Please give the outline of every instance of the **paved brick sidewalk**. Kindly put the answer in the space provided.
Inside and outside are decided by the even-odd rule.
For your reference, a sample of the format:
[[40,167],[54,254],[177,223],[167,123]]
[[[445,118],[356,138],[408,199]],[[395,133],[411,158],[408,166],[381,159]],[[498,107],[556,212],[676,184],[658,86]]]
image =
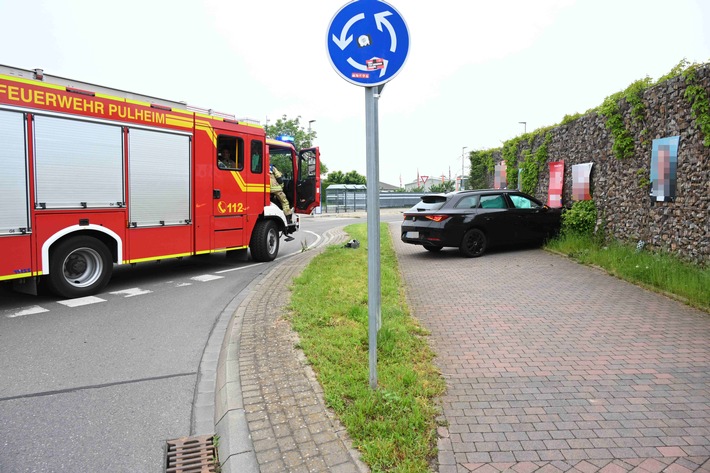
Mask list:
[[[321,388],[301,352],[296,350],[297,336],[291,330],[289,322],[282,317],[290,296],[289,288],[294,277],[298,276],[319,249],[314,249],[289,258],[265,276],[250,299],[245,303],[239,353],[239,367],[244,408],[259,468],[262,473],[277,472],[322,472],[359,473],[369,471],[359,459],[359,454],[350,447],[350,442],[344,429],[325,407]],[[330,231],[329,244],[347,241],[346,234],[341,231]]]
[[710,471],[710,315],[542,250],[530,250],[492,253],[478,259],[462,259],[454,249],[434,254],[400,241],[398,225],[392,225],[393,237],[412,313],[431,331],[431,344],[437,355],[436,362],[447,382],[447,392],[441,401],[447,427],[439,428],[439,472],[535,471],[670,472]]

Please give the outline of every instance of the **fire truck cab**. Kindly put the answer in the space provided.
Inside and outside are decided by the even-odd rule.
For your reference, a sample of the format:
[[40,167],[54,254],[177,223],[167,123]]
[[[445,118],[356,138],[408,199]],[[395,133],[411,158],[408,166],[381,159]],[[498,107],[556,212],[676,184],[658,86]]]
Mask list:
[[0,282],[11,281],[18,289],[33,293],[40,276],[57,295],[70,298],[95,294],[109,282],[114,264],[129,264],[202,254],[249,249],[254,261],[272,261],[278,254],[280,237],[297,231],[301,222],[297,217],[287,220],[281,207],[271,203],[269,171],[270,158],[277,160],[286,179],[284,189],[295,214],[309,214],[319,202],[319,153],[317,148],[297,152],[291,143],[267,140],[264,129],[254,122],[176,102],[47,75],[42,70],[27,70],[0,65],[0,264]]

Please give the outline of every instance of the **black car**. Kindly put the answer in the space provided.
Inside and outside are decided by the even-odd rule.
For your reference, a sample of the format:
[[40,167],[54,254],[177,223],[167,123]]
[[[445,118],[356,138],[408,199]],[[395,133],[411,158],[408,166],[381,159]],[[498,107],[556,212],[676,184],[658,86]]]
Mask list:
[[406,243],[421,245],[429,251],[438,251],[445,247],[456,247],[465,257],[479,257],[491,246],[541,244],[548,238],[559,232],[561,209],[551,209],[532,196],[516,190],[504,190],[494,189],[461,191],[445,194],[433,194],[422,196],[420,202],[404,213],[404,219],[401,229],[401,240]]

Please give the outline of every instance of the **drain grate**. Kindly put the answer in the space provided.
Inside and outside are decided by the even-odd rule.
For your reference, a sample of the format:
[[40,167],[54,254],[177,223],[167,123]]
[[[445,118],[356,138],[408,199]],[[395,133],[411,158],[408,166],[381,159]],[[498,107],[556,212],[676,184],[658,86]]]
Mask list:
[[214,435],[202,435],[204,436],[184,437],[167,441],[166,462],[166,473],[199,473],[218,472],[219,463],[217,457],[217,450],[214,441]]

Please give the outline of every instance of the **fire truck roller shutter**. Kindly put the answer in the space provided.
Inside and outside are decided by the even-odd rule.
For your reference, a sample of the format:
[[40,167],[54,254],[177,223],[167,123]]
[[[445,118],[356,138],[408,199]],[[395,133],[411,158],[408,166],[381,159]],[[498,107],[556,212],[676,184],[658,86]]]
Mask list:
[[114,208],[125,202],[123,188],[123,154],[122,131],[120,126],[39,115],[34,118],[36,184],[36,202],[47,208],[82,208],[84,203],[86,208]]
[[22,113],[0,110],[0,234],[17,233],[22,228],[29,229],[28,210],[28,193],[26,171],[25,134],[24,118]]
[[190,202],[191,162],[190,135],[130,128],[129,133],[129,187],[130,191],[129,220],[133,226],[183,225],[191,221]]

